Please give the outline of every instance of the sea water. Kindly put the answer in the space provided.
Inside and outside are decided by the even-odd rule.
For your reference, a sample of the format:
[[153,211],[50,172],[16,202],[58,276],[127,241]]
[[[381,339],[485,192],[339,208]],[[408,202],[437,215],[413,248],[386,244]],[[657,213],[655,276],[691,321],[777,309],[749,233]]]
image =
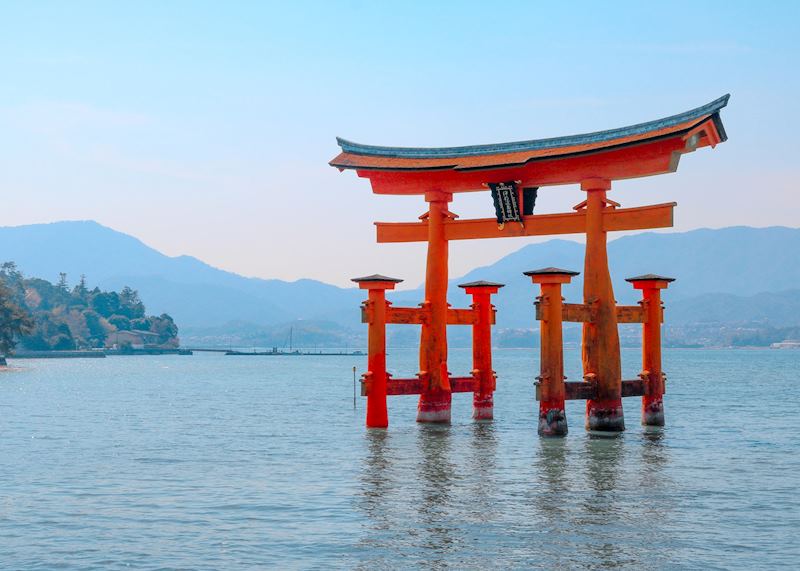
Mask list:
[[[645,569],[750,569],[800,566],[800,439],[797,432],[800,350],[665,350],[667,427],[650,433],[640,426],[640,398],[625,399],[626,432],[618,438],[599,438],[584,432],[582,402],[568,402],[569,436],[561,439],[538,438],[533,382],[539,364],[534,350],[495,350],[498,377],[494,423],[471,422],[471,394],[454,395],[452,426],[416,425],[414,396],[389,398],[389,430],[365,430],[363,398],[353,407],[353,366],[363,371],[365,357],[231,356],[211,355],[112,358],[92,360],[10,361],[16,369],[0,373],[0,569],[398,569],[622,568]],[[416,351],[390,350],[389,367],[398,377],[416,372]],[[470,370],[470,350],[451,350],[450,370],[459,376]],[[625,350],[625,378],[635,378],[640,357],[638,350]],[[579,381],[579,352],[566,352],[567,376]]]

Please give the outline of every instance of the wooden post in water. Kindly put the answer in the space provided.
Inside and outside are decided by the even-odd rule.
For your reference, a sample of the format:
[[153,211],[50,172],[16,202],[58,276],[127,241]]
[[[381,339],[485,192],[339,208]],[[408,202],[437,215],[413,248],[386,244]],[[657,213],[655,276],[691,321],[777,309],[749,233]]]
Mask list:
[[538,434],[545,436],[564,436],[569,431],[565,411],[565,397],[563,351],[563,311],[562,284],[568,284],[577,272],[550,267],[523,273],[531,278],[533,283],[540,284],[541,294],[538,299],[538,305],[541,315],[540,340],[540,374],[538,378],[537,395],[539,402]]
[[359,288],[368,290],[368,300],[362,304],[368,316],[368,370],[363,376],[367,400],[366,427],[371,428],[388,428],[387,397],[386,343],[386,312],[388,303],[385,297],[385,291],[392,289],[403,280],[376,274],[351,280],[359,284]]
[[581,181],[581,188],[588,194],[585,202],[586,218],[586,248],[584,278],[584,301],[592,310],[593,320],[583,324],[583,361],[584,379],[595,386],[594,398],[586,400],[586,426],[587,430],[618,432],[625,429],[621,397],[621,370],[620,347],[616,313],[616,303],[609,271],[607,252],[607,233],[604,227],[604,215],[614,209],[614,203],[606,198],[606,192],[611,186],[609,180],[593,178]]
[[422,323],[420,350],[420,369],[419,376],[422,380],[424,388],[419,400],[417,418],[417,422],[449,423],[451,418],[451,390],[447,365],[447,318],[448,306],[447,299],[448,277],[448,242],[445,236],[444,223],[451,216],[446,206],[452,199],[452,193],[434,191],[425,193],[425,199],[429,204],[429,211],[422,218],[427,219],[428,241],[424,308],[428,316]]
[[645,384],[642,402],[642,424],[648,426],[664,426],[663,395],[665,391],[664,373],[662,369],[661,348],[661,327],[663,312],[660,294],[660,289],[665,289],[675,279],[653,274],[648,274],[625,279],[633,284],[634,288],[642,291],[642,299],[639,303],[643,307],[644,315],[642,346],[642,371],[640,375]]
[[458,285],[473,297],[472,309],[474,313],[472,329],[473,367],[472,375],[478,381],[478,388],[473,394],[473,420],[493,420],[493,393],[495,389],[496,378],[492,365],[491,342],[491,330],[494,307],[491,303],[491,295],[496,293],[505,284],[483,281],[477,281]]

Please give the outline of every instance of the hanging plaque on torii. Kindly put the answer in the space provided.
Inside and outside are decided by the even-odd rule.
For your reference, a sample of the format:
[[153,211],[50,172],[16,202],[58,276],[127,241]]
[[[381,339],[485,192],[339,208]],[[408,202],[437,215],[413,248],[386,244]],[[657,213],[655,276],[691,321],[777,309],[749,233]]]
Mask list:
[[[355,280],[371,293],[363,313],[370,330],[369,369],[364,376],[363,393],[368,397],[368,427],[387,426],[386,394],[419,394],[418,422],[449,422],[452,392],[474,392],[474,418],[491,419],[495,375],[491,368],[490,324],[494,322],[494,310],[489,299],[503,284],[462,284],[474,296],[471,309],[451,309],[447,302],[449,240],[569,234],[586,234],[583,304],[561,304],[559,289],[575,272],[550,267],[526,273],[542,288],[536,317],[541,320],[542,357],[536,397],[540,401],[539,432],[546,435],[566,434],[565,399],[587,399],[586,425],[589,430],[623,431],[622,396],[643,396],[643,424],[663,424],[664,379],[660,359],[661,301],[658,293],[673,279],[649,274],[629,279],[644,294],[640,306],[616,306],[607,256],[607,232],[672,227],[674,202],[625,208],[607,197],[613,181],[676,172],[681,156],[707,146],[713,147],[727,139],[719,113],[728,103],[728,94],[704,106],[666,118],[612,130],[558,138],[489,145],[443,148],[406,148],[363,145],[337,138],[342,151],[330,164],[336,168],[354,170],[369,181],[375,194],[422,195],[429,207],[418,222],[390,223],[376,222],[378,242],[428,242],[424,301],[416,308],[393,308],[385,299],[385,290],[394,288],[396,281],[379,275]],[[385,364],[385,323],[416,323],[421,325],[420,371],[414,379],[391,379]],[[473,370],[470,376],[452,377],[447,366],[447,324],[472,324],[473,328]],[[622,322],[643,324],[643,367],[639,380],[622,380],[617,324]],[[583,322],[583,382],[563,382],[563,347],[560,334],[561,321]],[[532,214],[537,191],[543,187],[578,183],[587,196],[568,213]],[[455,193],[488,190],[492,192],[496,218],[464,220],[451,213],[447,206]]]
[[515,180],[501,183],[485,183],[491,192],[498,228],[502,230],[506,222],[517,222],[524,226],[522,216],[533,214],[538,188],[524,188],[521,193]]

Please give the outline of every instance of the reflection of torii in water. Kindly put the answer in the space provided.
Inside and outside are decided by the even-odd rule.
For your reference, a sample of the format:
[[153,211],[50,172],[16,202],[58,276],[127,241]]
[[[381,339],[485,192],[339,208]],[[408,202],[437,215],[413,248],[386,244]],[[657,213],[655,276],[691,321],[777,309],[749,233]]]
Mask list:
[[[632,281],[644,294],[643,307],[616,307],[607,261],[607,232],[672,227],[674,202],[626,209],[607,197],[612,181],[674,172],[682,155],[727,140],[719,113],[729,100],[727,95],[703,106],[671,117],[612,130],[558,138],[489,145],[442,148],[405,148],[362,145],[338,138],[342,152],[329,163],[341,170],[350,169],[370,181],[374,194],[423,195],[429,207],[416,223],[376,223],[378,243],[428,241],[424,303],[418,308],[393,308],[385,303],[385,291],[400,281],[378,275],[355,279],[371,294],[364,307],[364,320],[370,324],[369,370],[364,377],[364,392],[368,397],[368,426],[387,426],[386,394],[419,394],[418,422],[449,422],[452,392],[475,392],[475,418],[490,419],[495,376],[491,368],[490,327],[493,313],[489,298],[502,284],[464,284],[475,300],[471,310],[450,309],[447,302],[448,270],[448,244],[449,240],[585,233],[584,304],[565,304],[560,315],[547,311],[549,284],[567,283],[570,272],[552,269],[530,273],[543,287],[539,316],[542,320],[542,371],[540,393],[557,397],[540,399],[540,433],[549,434],[565,433],[566,421],[559,423],[565,398],[587,398],[587,429],[615,431],[624,430],[621,396],[644,395],[643,423],[663,425],[663,375],[653,336],[660,334],[660,301],[657,294],[670,280],[659,276],[640,276]],[[421,323],[420,370],[416,379],[390,379],[385,367],[385,323]],[[570,213],[532,215],[532,201],[520,200],[520,190],[579,183],[587,198]],[[619,321],[644,323],[645,363],[640,381],[622,381],[617,325]],[[474,369],[470,377],[451,377],[447,367],[447,324],[472,324]],[[583,322],[583,383],[564,383],[560,338],[561,319]],[[486,190],[490,186],[497,206],[499,191],[507,208],[498,206],[496,219],[459,220],[447,207],[454,193]],[[503,224],[515,217],[519,224]],[[659,326],[647,322],[654,315]],[[519,202],[526,212],[519,216]]]

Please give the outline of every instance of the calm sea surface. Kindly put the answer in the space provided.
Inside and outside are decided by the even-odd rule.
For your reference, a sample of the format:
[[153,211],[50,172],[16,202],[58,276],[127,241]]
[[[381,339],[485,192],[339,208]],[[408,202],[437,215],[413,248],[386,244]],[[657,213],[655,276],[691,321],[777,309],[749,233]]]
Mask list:
[[[471,395],[455,395],[451,427],[416,425],[414,396],[391,398],[389,431],[364,430],[364,401],[352,404],[352,366],[364,367],[364,357],[233,357],[206,355],[11,362],[18,369],[0,374],[0,569],[79,569],[424,568],[753,569],[800,566],[800,441],[798,425],[800,351],[666,350],[668,426],[661,432],[647,434],[639,424],[639,398],[626,399],[627,432],[619,438],[596,438],[584,433],[581,402],[568,403],[569,437],[549,441],[537,437],[532,381],[538,363],[532,350],[497,350],[494,358],[499,377],[494,423],[476,424],[470,420]],[[415,372],[415,350],[394,350],[388,359],[397,376]],[[457,375],[469,371],[470,350],[451,350],[451,371]],[[638,372],[639,351],[625,351],[626,379]],[[578,380],[579,354],[568,352],[567,376]]]

